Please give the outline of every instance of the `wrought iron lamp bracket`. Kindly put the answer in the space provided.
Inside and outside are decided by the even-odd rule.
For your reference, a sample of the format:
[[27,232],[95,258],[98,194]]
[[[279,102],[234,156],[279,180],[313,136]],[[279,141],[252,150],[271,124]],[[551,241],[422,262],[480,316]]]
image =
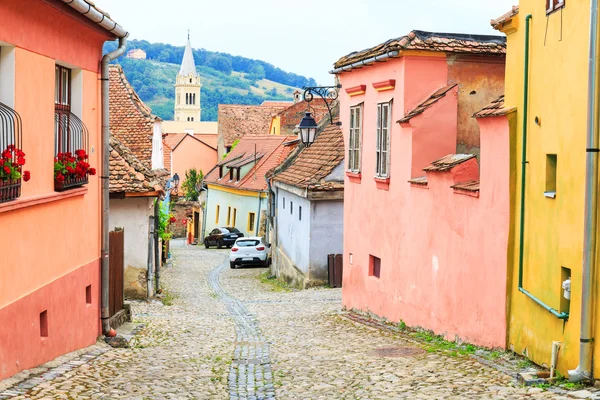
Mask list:
[[332,105],[337,101],[339,94],[339,90],[343,86],[340,84],[338,84],[334,86],[325,86],[303,87],[304,91],[303,98],[310,106],[310,102],[314,101],[314,96],[316,95],[322,98],[327,107],[330,118],[330,123],[336,125],[341,126],[341,122],[333,123],[333,116]]

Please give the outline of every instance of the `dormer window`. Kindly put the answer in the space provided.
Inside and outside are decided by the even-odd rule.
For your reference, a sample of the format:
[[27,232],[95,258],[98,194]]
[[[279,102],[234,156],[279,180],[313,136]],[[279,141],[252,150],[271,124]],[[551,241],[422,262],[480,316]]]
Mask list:
[[230,168],[229,175],[229,181],[233,181],[234,175],[234,169],[232,168]]
[[222,179],[223,177],[223,166],[219,166],[219,179]]
[[239,181],[240,179],[240,168],[237,168],[236,171],[236,181]]

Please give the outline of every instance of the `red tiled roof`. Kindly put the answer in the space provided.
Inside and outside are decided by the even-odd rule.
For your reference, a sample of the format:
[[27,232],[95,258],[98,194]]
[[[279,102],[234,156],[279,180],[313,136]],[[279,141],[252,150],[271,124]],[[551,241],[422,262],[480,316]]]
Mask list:
[[172,150],[165,140],[163,140],[163,158],[165,169],[170,172],[171,172],[171,154]]
[[451,154],[432,162],[429,166],[424,168],[423,171],[438,172],[447,171],[458,165],[471,159],[477,157],[472,154]]
[[185,133],[170,133],[163,135],[163,139],[171,149],[173,149],[184,139],[187,134]]
[[434,92],[431,96],[421,103],[414,109],[408,112],[404,117],[397,121],[399,123],[405,123],[409,121],[416,116],[422,113],[429,108],[439,101],[441,98],[445,96],[447,92],[457,86],[457,84],[446,86]]
[[519,11],[519,6],[512,6],[511,10],[499,17],[499,18],[491,20],[490,24],[491,24],[494,29],[497,29],[501,27],[501,25],[518,15]]
[[127,80],[121,66],[116,64],[111,64],[109,71],[110,92],[109,95],[110,117],[110,125],[111,135],[115,136],[124,145],[134,154],[137,159],[146,165],[151,165],[152,151],[152,142],[154,122],[159,118],[154,116],[150,108],[146,106],[133,89]]
[[195,132],[194,137],[195,137],[203,142],[208,145],[216,149],[217,147],[217,134],[196,134]]
[[135,157],[133,153],[115,137],[111,135],[110,142],[110,149],[109,164],[110,168],[109,185],[109,191],[112,193],[142,193],[159,191],[163,192],[169,173],[165,170],[151,170]]
[[383,43],[371,48],[351,53],[339,59],[334,65],[335,68],[339,68],[389,53],[393,51],[412,50],[419,50],[440,52],[457,53],[484,54],[497,54],[502,55],[506,53],[506,38],[499,36],[461,34],[436,33],[414,30],[408,34],[399,38],[391,39]]
[[281,171],[276,171],[272,178],[275,181],[291,185],[297,187],[323,191],[330,190],[343,190],[344,182],[330,181],[324,179],[338,166],[343,162],[345,152],[344,148],[343,135],[341,129],[338,125],[327,123],[316,138],[314,143],[309,147],[302,150],[297,157],[295,157],[289,166]]
[[469,181],[467,182],[463,182],[454,185],[450,187],[457,190],[460,190],[470,192],[476,192],[480,190],[480,181]]
[[281,135],[294,135],[294,131],[306,112],[308,111],[312,112],[312,116],[318,124],[326,115],[328,118],[328,108],[323,99],[314,99],[310,104],[310,108],[308,102],[302,101],[291,105],[281,111],[277,114],[280,118]]
[[294,104],[293,101],[269,101],[267,100],[262,102],[261,106],[273,106],[288,107]]
[[[211,184],[252,191],[264,191],[267,187],[265,176],[267,172],[281,163],[295,147],[295,145],[285,145],[286,142],[297,139],[294,137],[268,135],[260,136],[243,136],[235,147],[219,165],[224,165],[224,177],[219,180],[219,168],[217,167],[212,170],[206,175],[205,182]],[[241,161],[241,157],[249,157],[255,153],[256,151],[258,162],[240,181],[229,181],[229,172],[226,165],[231,162],[234,163]],[[258,160],[259,154],[263,156]]]
[[289,106],[259,106],[237,105],[231,105],[219,104],[218,109],[218,134],[223,137],[225,146],[228,147],[243,136],[248,136],[265,135],[269,133],[269,129],[273,116]]
[[516,107],[505,107],[504,102],[504,95],[503,95],[473,115],[474,118],[481,118],[495,116],[503,116],[508,114],[516,110]]

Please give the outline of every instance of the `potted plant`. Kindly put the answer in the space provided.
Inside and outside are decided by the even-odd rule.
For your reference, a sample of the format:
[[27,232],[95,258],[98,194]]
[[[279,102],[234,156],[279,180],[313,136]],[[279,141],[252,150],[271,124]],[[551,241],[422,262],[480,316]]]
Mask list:
[[73,154],[70,152],[58,153],[54,161],[54,183],[55,191],[63,191],[72,188],[81,186],[88,183],[88,175],[95,175],[97,171],[93,168],[91,168],[88,162],[89,157],[84,149],[79,149]]
[[13,144],[10,144],[0,155],[0,203],[15,199],[19,197],[21,192],[21,180],[27,182],[30,178],[30,171],[23,171],[22,169],[26,162],[24,152]]

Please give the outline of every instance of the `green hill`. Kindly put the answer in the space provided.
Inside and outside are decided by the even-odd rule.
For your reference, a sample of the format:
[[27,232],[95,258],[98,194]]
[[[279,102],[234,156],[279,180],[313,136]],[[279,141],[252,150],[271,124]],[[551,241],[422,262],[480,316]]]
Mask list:
[[[193,52],[202,85],[201,93],[202,121],[217,121],[218,104],[238,104],[257,105],[266,100],[292,100],[292,94],[297,87],[316,84],[313,79],[286,72],[260,60],[254,60],[222,53],[217,53],[200,49]],[[175,94],[174,87],[176,76],[179,70],[184,48],[161,44],[152,44],[145,41],[133,41],[128,44],[128,49],[142,48],[147,54],[148,60],[139,60],[122,57],[118,61],[122,66],[127,78],[141,98],[153,111],[158,116],[165,120],[172,120]],[[117,45],[110,43],[105,46],[105,51],[111,51]]]

